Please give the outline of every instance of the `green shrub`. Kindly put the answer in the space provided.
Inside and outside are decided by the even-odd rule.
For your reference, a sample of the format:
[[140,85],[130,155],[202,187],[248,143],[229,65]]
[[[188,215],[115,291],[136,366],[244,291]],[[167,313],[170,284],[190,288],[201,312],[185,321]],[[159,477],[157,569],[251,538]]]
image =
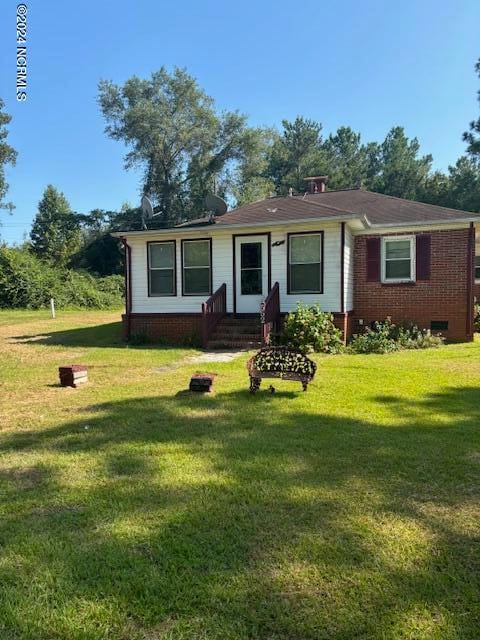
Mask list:
[[343,347],[341,336],[341,332],[334,324],[333,319],[333,315],[322,311],[318,304],[314,306],[309,306],[299,303],[296,310],[287,315],[284,322],[284,330],[282,340],[287,346],[298,349],[303,353],[308,353],[312,351],[328,353],[338,353]]
[[26,249],[0,247],[0,308],[24,308],[35,309],[45,307],[49,304],[50,298],[54,298],[57,308],[73,307],[104,308],[120,306],[122,302],[124,283],[123,277],[118,275],[96,278],[87,273],[54,267],[36,257]]
[[384,321],[374,323],[372,328],[366,327],[364,333],[354,336],[349,345],[349,351],[356,353],[387,353],[403,349],[423,349],[441,346],[445,340],[440,336],[431,334],[430,330],[420,329],[415,323],[401,324],[393,324],[389,318]]

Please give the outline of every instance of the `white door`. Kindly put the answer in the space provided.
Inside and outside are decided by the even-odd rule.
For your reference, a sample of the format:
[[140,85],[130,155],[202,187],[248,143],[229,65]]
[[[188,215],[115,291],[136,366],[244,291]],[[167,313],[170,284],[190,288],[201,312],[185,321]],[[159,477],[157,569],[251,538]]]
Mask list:
[[235,237],[235,267],[236,289],[236,313],[259,313],[261,301],[268,295],[268,235],[254,235],[250,236]]

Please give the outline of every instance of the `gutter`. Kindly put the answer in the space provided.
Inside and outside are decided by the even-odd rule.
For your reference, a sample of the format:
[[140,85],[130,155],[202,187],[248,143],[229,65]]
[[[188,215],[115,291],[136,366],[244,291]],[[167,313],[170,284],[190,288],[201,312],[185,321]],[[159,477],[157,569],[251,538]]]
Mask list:
[[478,223],[480,223],[480,215],[475,217],[469,217],[435,220],[408,222],[379,223],[371,223],[367,220],[369,227],[373,229],[391,228],[402,227],[429,226],[446,224]]

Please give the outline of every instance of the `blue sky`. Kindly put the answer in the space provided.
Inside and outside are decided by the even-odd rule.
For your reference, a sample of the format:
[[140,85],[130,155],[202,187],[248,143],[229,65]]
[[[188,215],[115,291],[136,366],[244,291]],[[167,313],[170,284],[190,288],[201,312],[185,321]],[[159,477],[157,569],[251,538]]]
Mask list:
[[478,83],[473,67],[479,55],[480,3],[476,0],[337,1],[330,3],[308,0],[293,3],[282,0],[230,2],[221,0],[171,2],[107,0],[72,2],[41,0],[28,1],[28,99],[17,104],[15,94],[15,1],[3,0],[0,9],[0,93],[12,118],[9,141],[20,152],[16,168],[7,170],[10,187],[8,198],[17,206],[13,217],[0,213],[2,238],[10,242],[20,241],[29,227],[46,184],[52,183],[63,191],[76,211],[85,212],[95,208],[116,209],[125,201],[138,202],[139,175],[123,171],[124,146],[105,137],[104,126],[96,101],[97,81],[103,77],[120,83],[133,74],[145,77],[161,66],[185,66],[222,109],[237,109],[249,115],[250,124],[280,125],[282,118],[292,119],[298,114],[321,121],[327,134],[341,125],[349,125],[361,133],[364,140],[381,140],[393,125],[403,125],[410,137],[418,136],[423,153],[433,153],[436,168],[444,169],[465,151],[460,135],[478,112],[476,97]]

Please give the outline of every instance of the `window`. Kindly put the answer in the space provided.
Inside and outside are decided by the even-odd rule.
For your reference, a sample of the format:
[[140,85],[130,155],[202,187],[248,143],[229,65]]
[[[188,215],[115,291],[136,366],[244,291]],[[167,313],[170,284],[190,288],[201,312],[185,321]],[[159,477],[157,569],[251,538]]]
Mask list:
[[176,292],[175,241],[166,241],[162,242],[148,243],[148,274],[149,296],[175,296]]
[[315,233],[295,234],[289,236],[288,251],[288,279],[289,283],[288,290],[289,293],[322,293],[323,289],[323,276],[322,272],[323,252],[323,233]]
[[241,295],[261,295],[263,290],[262,285],[262,242],[242,242],[241,247]]
[[383,238],[382,251],[382,282],[408,282],[414,280],[415,266],[414,236],[400,236],[393,238]]
[[201,240],[182,240],[183,269],[183,295],[211,295],[211,239],[203,239]]
[[478,256],[475,256],[475,279],[480,281],[480,255],[476,255]]

